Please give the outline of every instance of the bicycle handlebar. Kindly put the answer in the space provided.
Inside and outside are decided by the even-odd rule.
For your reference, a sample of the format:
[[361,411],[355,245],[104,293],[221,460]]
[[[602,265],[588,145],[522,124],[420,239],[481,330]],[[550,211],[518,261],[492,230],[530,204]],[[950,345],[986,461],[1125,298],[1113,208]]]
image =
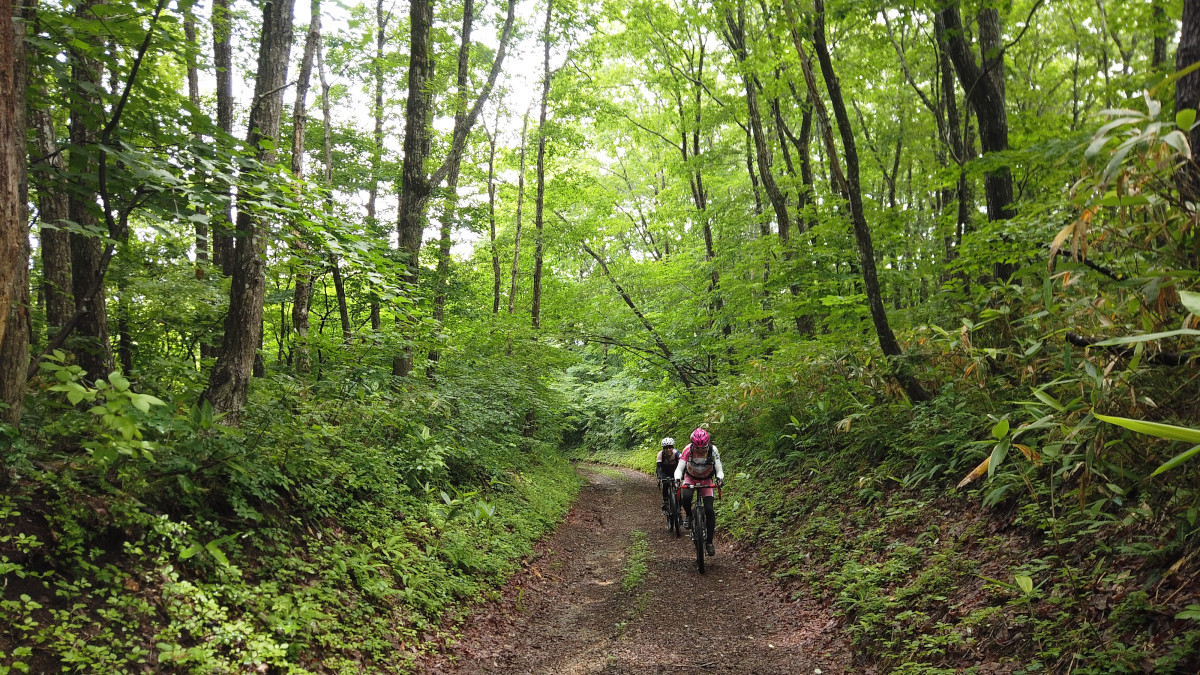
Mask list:
[[716,498],[721,499],[721,491],[722,485],[715,484],[710,485],[690,484],[680,484],[676,486],[677,497],[681,498],[681,492],[683,488],[694,489],[712,489],[716,491]]

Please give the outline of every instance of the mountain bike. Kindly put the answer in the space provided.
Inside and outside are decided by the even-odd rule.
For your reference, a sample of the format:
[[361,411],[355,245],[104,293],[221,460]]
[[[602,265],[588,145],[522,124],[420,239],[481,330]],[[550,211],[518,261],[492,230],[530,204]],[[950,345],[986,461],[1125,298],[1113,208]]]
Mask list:
[[[714,499],[720,499],[722,488],[718,485],[707,485],[694,488],[695,492],[692,511],[691,530],[691,538],[695,549],[698,572],[703,575],[706,569],[705,562],[705,549],[707,526],[706,520],[707,516],[703,505],[702,488],[711,486],[714,490]],[[683,485],[676,487],[676,499],[682,503],[682,494]]]
[[[667,505],[667,509],[665,513],[668,531],[674,532],[677,537],[681,536],[682,530],[682,517],[680,500],[677,491],[672,488],[666,491],[668,496]],[[659,479],[660,484],[664,482],[671,482],[671,479]]]

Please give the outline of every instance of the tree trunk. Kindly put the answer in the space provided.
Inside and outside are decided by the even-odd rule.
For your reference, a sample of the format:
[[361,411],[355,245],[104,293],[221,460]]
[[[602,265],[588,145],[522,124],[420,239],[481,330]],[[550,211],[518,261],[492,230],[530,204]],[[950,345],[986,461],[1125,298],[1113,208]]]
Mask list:
[[527,134],[529,118],[529,110],[524,115],[519,156],[518,191],[517,206],[515,220],[514,253],[508,307],[508,314],[513,315],[518,288],[519,262],[525,181]]
[[499,122],[499,114],[498,112],[495,132],[488,133],[489,144],[487,189],[489,216],[489,231],[493,272],[493,314],[498,314],[500,306],[501,272],[500,260],[496,243],[496,225],[495,210],[496,200],[495,161]]
[[541,305],[544,232],[545,164],[545,152],[547,140],[546,129],[548,102],[552,74],[550,70],[550,30],[553,4],[552,0],[547,0],[545,23],[543,35],[544,59],[544,72],[539,120],[537,162],[537,183],[535,213],[535,254],[532,296],[531,325],[536,330],[540,328],[540,309]]
[[[965,38],[958,7],[956,3],[940,12],[949,56],[957,73],[959,82],[966,93],[978,120],[981,146],[984,153],[1002,152],[1008,150],[1008,131],[1005,101],[1003,56],[998,12],[994,9],[982,8],[977,16],[980,28],[980,48],[984,56],[982,69],[977,63]],[[1013,196],[1012,175],[1008,166],[1000,166],[985,173],[984,185],[989,221],[996,222],[1010,219],[1016,215],[1012,205]],[[994,264],[993,272],[998,281],[1006,279],[1015,271],[1014,263],[1004,261]]]
[[52,111],[48,106],[32,110],[32,123],[35,127],[36,145],[39,156],[46,159],[34,165],[34,180],[38,183],[39,234],[43,272],[42,292],[45,300],[47,331],[50,337],[68,321],[75,311],[72,283],[70,235],[66,228],[69,217],[68,198],[62,181],[67,168],[57,144]]
[[[430,153],[430,126],[432,103],[428,84],[432,77],[434,64],[431,52],[431,31],[433,16],[432,0],[414,0],[410,7],[410,57],[401,193],[398,220],[400,250],[407,266],[406,280],[414,289],[419,278],[419,253],[425,219],[425,209],[433,187],[447,177],[451,167],[459,162],[469,133],[492,90],[503,64],[515,19],[515,0],[508,0],[506,19],[498,48],[488,78],[467,114],[455,125],[447,157],[432,175],[426,176],[424,165]],[[413,370],[412,346],[408,346],[393,361],[393,375],[408,376]]]
[[[458,215],[458,198],[457,191],[461,161],[461,154],[450,160],[445,191],[445,198],[440,223],[438,255],[435,275],[434,318],[440,326],[444,321],[444,312],[449,273],[451,239]],[[460,47],[458,55],[456,79],[456,92],[454,97],[455,127],[461,126],[466,115],[468,74],[474,9],[473,0],[464,0]],[[432,379],[436,374],[436,367],[441,353],[436,349],[430,349],[428,358],[427,376]]]
[[938,45],[939,64],[942,80],[942,104],[945,110],[947,139],[952,161],[958,166],[958,177],[953,199],[956,203],[955,230],[951,245],[947,245],[946,251],[947,262],[957,258],[962,236],[968,230],[971,207],[971,196],[966,167],[969,157],[964,139],[964,124],[961,118],[954,86],[954,73],[946,41],[944,19],[940,13],[935,18],[935,34]]
[[[260,224],[261,217],[247,204],[238,210],[237,227],[239,238],[234,250],[236,261],[231,281],[230,300],[221,352],[211,374],[208,388],[204,395],[217,414],[224,413],[226,424],[237,426],[247,395],[250,378],[262,336],[265,280],[266,230]],[[285,87],[292,36],[294,0],[272,0],[263,6],[263,19],[254,100],[250,112],[246,147],[256,149],[257,160],[267,167],[275,162],[277,153],[262,146],[261,141],[269,138],[277,147],[283,109],[283,91]]]
[[[325,190],[324,211],[327,220],[332,220],[334,212],[334,195],[332,156],[332,117],[329,97],[330,87],[327,81],[323,50],[319,44],[316,53],[320,82],[322,87],[323,139],[323,182]],[[352,339],[352,329],[349,318],[346,294],[338,257],[330,254],[328,261],[335,285],[335,291],[344,344],[349,344]],[[307,331],[307,318],[311,301],[312,280],[309,276],[308,285],[309,295],[304,306],[305,326]]]
[[[233,137],[233,78],[234,70],[231,39],[232,33],[232,23],[230,5],[231,0],[213,0],[211,19],[213,35],[213,57],[216,74],[216,92],[218,125],[228,139]],[[226,188],[221,195],[228,201],[225,210],[210,221],[214,262],[225,276],[232,276],[235,261],[234,250],[232,194]]]
[[[367,208],[367,224],[372,235],[381,237],[385,234],[379,226],[376,209],[380,176],[382,171],[383,133],[383,86],[384,82],[383,55],[385,40],[386,20],[383,8],[383,0],[376,0],[376,51],[373,65],[374,81],[374,123],[370,187]],[[378,332],[381,328],[381,308],[378,293],[370,292],[370,319],[372,331]]]
[[1160,72],[1166,62],[1167,46],[1173,30],[1173,23],[1168,19],[1166,11],[1163,5],[1163,0],[1153,0],[1152,13],[1153,40],[1152,44],[1151,67],[1156,73]]
[[[1176,55],[1176,71],[1181,70],[1200,60],[1200,0],[1184,0],[1180,37]],[[1180,111],[1190,108],[1195,109],[1200,103],[1200,70],[1195,70],[1176,81],[1175,102],[1175,110]],[[1181,196],[1186,201],[1200,201],[1200,163],[1194,157],[1179,173],[1177,177]],[[1200,148],[1200,125],[1190,132],[1189,139],[1192,149]]]
[[[103,288],[93,297],[88,297],[96,280],[100,278],[105,245],[101,227],[97,217],[96,177],[99,173],[95,156],[97,132],[103,125],[103,109],[98,93],[101,89],[101,65],[83,50],[74,55],[75,61],[72,72],[75,102],[70,108],[71,171],[77,182],[68,199],[69,219],[89,234],[74,232],[70,233],[72,280],[72,289],[76,302],[76,311],[83,312],[75,329],[76,335],[74,349],[77,362],[93,380],[106,377],[114,367],[109,336],[106,300],[107,295]],[[76,17],[87,17],[96,2],[84,0],[76,7]]]
[[[433,75],[434,62],[431,56],[431,32],[433,9],[433,0],[413,0],[410,4],[410,52],[408,78],[408,93],[405,110],[405,133],[403,147],[402,181],[398,221],[398,239],[401,256],[406,268],[405,280],[414,291],[419,278],[419,254],[425,220],[425,206],[431,190],[424,166],[428,152],[432,99],[428,84]],[[393,375],[408,376],[413,368],[412,346],[408,345],[393,361]]]
[[[303,228],[294,217],[291,224],[292,234],[296,243],[294,252],[297,262],[294,279],[292,323],[296,334],[294,354],[294,364],[297,372],[306,373],[310,371],[311,365],[308,349],[309,313],[312,285],[311,262]],[[296,96],[293,108],[293,129],[291,149],[291,172],[298,182],[303,180],[307,121],[306,99],[310,84],[315,52],[321,48],[320,0],[312,0],[311,21],[306,37],[299,76],[296,85]],[[327,106],[327,96],[323,96],[323,111]],[[323,86],[322,93],[327,93]]]
[[[198,69],[196,61],[199,50],[195,20],[190,8],[184,12],[184,30],[187,41],[186,64],[189,100],[195,109],[199,110],[201,106]],[[209,260],[209,236],[207,223],[198,219],[195,223],[195,253],[197,262]],[[193,132],[193,142],[198,146],[203,142],[201,133],[197,130]],[[196,169],[198,174],[202,170],[198,165]],[[199,275],[203,275],[203,271],[198,271]],[[197,269],[201,270],[199,263]]]
[[33,5],[9,0],[0,0],[0,402],[6,405],[0,412],[0,420],[16,426],[20,419],[29,361],[30,326],[29,307],[29,250],[26,206],[28,202],[25,92],[27,81],[25,53],[26,23],[32,17]]
[[[834,71],[825,38],[824,0],[815,0],[816,18],[813,35],[814,45],[842,141],[845,155],[846,171],[842,175],[831,135],[826,137],[831,168],[843,185],[849,201],[853,228],[858,249],[863,282],[873,322],[883,353],[889,358],[902,357],[903,351],[891,330],[881,296],[875,265],[875,254],[870,230],[865,219],[861,193],[857,147],[842,95],[839,81]],[[805,76],[816,111],[824,124],[826,134],[831,134],[831,126],[819,96],[811,64],[799,38],[795,18],[790,3],[787,7],[796,49],[801,58]],[[929,401],[929,395],[915,378],[898,369],[896,376],[909,398],[916,402]]]
[[[770,167],[771,157],[764,132],[757,97],[757,88],[749,72],[743,72],[742,77],[747,101],[749,122],[754,140],[755,156],[761,182],[775,213],[780,241],[786,249],[790,236],[790,223],[786,198],[775,181]],[[748,55],[745,34],[745,15],[744,1],[739,3],[736,21],[731,10],[726,9],[725,20],[726,38],[739,64],[744,70]]]
[[626,304],[633,312],[653,339],[661,355],[676,373],[685,387],[690,389],[691,381],[686,372],[675,362],[675,358],[672,352],[648,320],[635,304],[630,296],[611,273],[604,259],[600,256],[584,242],[580,245],[600,266],[603,272],[613,285]]
[[331,256],[330,261],[331,271],[335,287],[335,291],[343,340],[343,344],[349,344],[352,339],[352,327],[349,318],[347,300],[343,278],[341,274],[339,259],[335,256]]

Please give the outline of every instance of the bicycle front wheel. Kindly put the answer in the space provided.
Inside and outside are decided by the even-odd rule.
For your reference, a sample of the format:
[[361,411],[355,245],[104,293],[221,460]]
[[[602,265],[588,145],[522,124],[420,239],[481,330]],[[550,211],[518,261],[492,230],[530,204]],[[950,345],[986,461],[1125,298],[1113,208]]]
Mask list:
[[673,490],[669,497],[669,512],[668,517],[669,525],[669,529],[675,533],[676,537],[680,537],[682,532],[682,517],[679,502]]
[[695,547],[698,572],[701,574],[705,574],[705,541],[706,525],[702,500],[699,506],[693,510],[694,515],[693,522],[692,537]]

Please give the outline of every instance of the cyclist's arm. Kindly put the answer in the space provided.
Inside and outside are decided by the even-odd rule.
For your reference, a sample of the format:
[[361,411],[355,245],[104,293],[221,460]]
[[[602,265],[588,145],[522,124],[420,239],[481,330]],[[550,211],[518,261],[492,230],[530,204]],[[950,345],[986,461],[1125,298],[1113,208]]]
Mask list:
[[715,466],[716,478],[723,481],[724,476],[723,472],[723,468],[719,454],[716,447],[714,445],[713,450],[713,455]]
[[678,463],[675,470],[674,475],[674,479],[678,481],[682,480],[685,466],[685,462],[681,459]]

